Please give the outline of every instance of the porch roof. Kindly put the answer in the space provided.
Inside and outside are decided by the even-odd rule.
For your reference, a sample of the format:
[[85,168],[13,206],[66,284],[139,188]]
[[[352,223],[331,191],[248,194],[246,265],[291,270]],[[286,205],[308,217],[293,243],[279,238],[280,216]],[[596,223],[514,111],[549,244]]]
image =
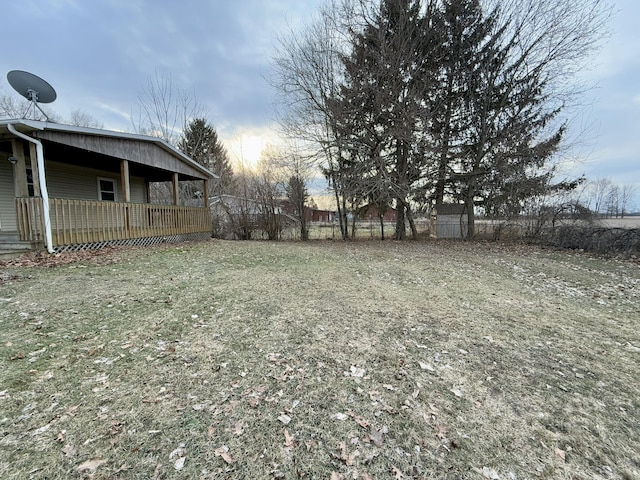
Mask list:
[[69,125],[24,119],[2,119],[0,123],[0,139],[14,136],[9,132],[7,125],[12,124],[18,131],[32,136],[37,139],[102,155],[125,160],[154,169],[177,173],[185,179],[207,180],[219,177],[161,139],[151,136]]

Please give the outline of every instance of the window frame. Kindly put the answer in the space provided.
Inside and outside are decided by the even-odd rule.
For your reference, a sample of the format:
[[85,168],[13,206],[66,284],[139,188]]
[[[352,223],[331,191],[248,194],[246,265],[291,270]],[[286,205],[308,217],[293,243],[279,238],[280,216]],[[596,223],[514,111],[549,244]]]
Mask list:
[[[98,199],[100,201],[108,201],[117,202],[117,196],[116,179],[112,178],[104,177],[97,177],[97,181]],[[102,181],[111,183],[113,187],[113,191],[103,190],[101,184]],[[113,199],[103,199],[103,193],[113,193]]]

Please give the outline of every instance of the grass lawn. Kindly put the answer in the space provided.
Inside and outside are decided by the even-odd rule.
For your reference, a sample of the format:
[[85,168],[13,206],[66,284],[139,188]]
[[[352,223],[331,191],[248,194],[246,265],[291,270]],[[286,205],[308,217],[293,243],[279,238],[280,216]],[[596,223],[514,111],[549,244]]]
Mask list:
[[0,273],[0,479],[50,478],[143,479],[201,478],[281,479],[640,479],[640,266],[637,262],[595,258],[583,254],[489,244],[423,242],[314,242],[308,243],[212,242],[113,251],[53,267],[1,265]]

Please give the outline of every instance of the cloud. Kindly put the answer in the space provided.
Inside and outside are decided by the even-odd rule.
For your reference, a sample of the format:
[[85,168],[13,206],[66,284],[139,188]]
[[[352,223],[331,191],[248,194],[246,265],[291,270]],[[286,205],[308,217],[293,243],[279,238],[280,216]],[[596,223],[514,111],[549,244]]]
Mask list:
[[264,150],[270,145],[277,145],[282,142],[274,125],[264,125],[259,127],[235,126],[219,129],[218,132],[220,139],[227,149],[231,161],[239,165],[254,166],[258,163]]

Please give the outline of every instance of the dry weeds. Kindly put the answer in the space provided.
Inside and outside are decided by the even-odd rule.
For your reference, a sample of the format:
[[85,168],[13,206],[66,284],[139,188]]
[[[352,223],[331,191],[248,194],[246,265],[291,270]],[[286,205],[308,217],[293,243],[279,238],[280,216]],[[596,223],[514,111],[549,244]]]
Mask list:
[[1,266],[0,299],[0,478],[232,478],[341,479],[496,478],[640,479],[640,383],[637,378],[640,355],[640,268],[634,263],[530,248],[456,243],[254,243],[211,241],[203,244],[113,251],[103,263],[92,257],[49,268],[16,264]]

